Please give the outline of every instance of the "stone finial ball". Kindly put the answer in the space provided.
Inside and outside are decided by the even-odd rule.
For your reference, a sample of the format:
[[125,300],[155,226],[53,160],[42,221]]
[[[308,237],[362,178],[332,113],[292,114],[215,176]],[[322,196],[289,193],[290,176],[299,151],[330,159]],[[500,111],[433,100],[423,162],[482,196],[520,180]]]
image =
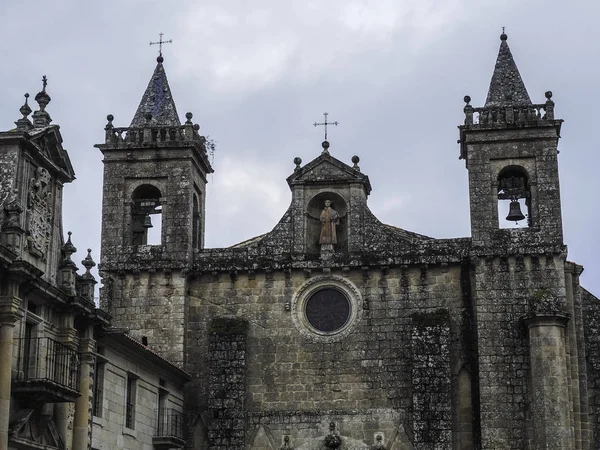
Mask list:
[[470,104],[471,98],[469,95],[467,95],[465,96],[464,97],[464,102],[468,104],[469,102]]
[[302,163],[302,159],[299,157],[295,157],[293,161],[295,163],[293,164],[300,165]]
[[112,122],[114,120],[114,116],[112,114],[108,114],[107,117],[107,121]]
[[157,57],[157,62],[162,64],[164,60],[165,59],[161,56],[163,55],[161,55]]
[[360,161],[360,160],[359,156],[355,155],[353,156],[352,156],[351,160],[355,165],[359,163]]
[[193,118],[193,114],[191,112],[187,112],[185,115],[186,119],[191,120]]
[[324,149],[328,149],[330,147],[330,143],[327,141],[323,141],[322,146]]
[[545,93],[545,97],[549,100],[551,99],[553,95],[552,91],[546,91]]
[[193,127],[194,130],[197,131],[201,128],[200,127],[199,124],[194,124]]
[[507,39],[507,35],[506,33],[502,33],[500,37],[501,41],[506,41]]

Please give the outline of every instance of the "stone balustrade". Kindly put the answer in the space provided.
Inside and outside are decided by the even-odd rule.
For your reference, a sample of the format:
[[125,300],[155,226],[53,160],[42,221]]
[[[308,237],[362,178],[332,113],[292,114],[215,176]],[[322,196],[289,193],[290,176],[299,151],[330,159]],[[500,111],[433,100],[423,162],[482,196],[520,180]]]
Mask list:
[[496,106],[474,107],[470,104],[471,99],[469,96],[465,96],[464,100],[466,104],[464,108],[465,118],[464,125],[469,126],[492,127],[498,125],[532,125],[540,123],[542,121],[554,121],[554,102],[551,100],[552,94],[549,90],[546,94],[547,102],[540,104],[518,104],[503,106]]
[[163,144],[172,142],[173,143],[185,141],[202,141],[203,139],[198,133],[194,126],[186,125],[176,127],[162,126],[152,126],[140,128],[130,127],[118,127],[107,126],[105,142],[108,144],[140,145],[150,143],[158,143]]

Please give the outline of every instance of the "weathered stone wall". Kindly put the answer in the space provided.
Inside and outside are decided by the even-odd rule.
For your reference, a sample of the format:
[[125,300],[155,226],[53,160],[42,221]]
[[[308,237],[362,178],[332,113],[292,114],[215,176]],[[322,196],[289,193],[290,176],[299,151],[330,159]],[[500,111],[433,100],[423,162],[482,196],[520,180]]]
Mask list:
[[557,157],[558,136],[554,123],[549,123],[544,126],[518,129],[499,130],[495,129],[470,133],[465,136],[467,166],[469,173],[469,193],[471,209],[471,228],[474,247],[489,247],[492,243],[501,246],[513,253],[519,253],[518,248],[510,249],[509,230],[499,230],[497,202],[498,188],[498,174],[503,168],[513,165],[523,167],[527,172],[531,186],[531,210],[533,227],[527,231],[526,237],[519,244],[530,246],[545,244],[555,244],[562,245],[562,226]]
[[570,372],[570,396],[573,405],[572,412],[572,420],[574,431],[575,449],[585,449],[590,448],[591,432],[590,426],[588,388],[587,351],[585,339],[586,326],[584,322],[583,297],[582,292],[587,292],[579,285],[579,277],[583,270],[581,266],[568,262],[565,265],[565,281],[567,297],[567,312],[570,318],[566,328],[567,358],[567,366]]
[[215,319],[210,323],[209,334],[209,393],[208,408],[209,414],[208,437],[210,450],[244,450],[246,446],[245,404],[246,400],[246,360],[247,356],[246,343],[248,324],[244,320],[230,319]]
[[535,406],[530,383],[529,341],[522,320],[530,311],[531,300],[549,293],[564,306],[566,296],[564,278],[564,261],[560,255],[542,255],[532,256],[478,258],[475,268],[475,295],[478,344],[482,439],[484,448],[508,448],[516,446],[526,448],[533,440],[532,410]]
[[[133,270],[145,268],[181,267],[190,259],[192,249],[193,197],[195,191],[204,200],[205,181],[190,159],[191,149],[138,149],[114,151],[105,154],[104,165],[102,252],[102,263],[105,270],[111,270],[117,267],[122,270]],[[161,190],[162,218],[162,245],[148,246],[131,246],[131,201],[134,190],[142,184],[149,184]]]
[[[415,417],[430,419],[440,434],[431,433],[420,442],[449,446],[453,438],[448,436],[448,413],[457,410],[449,387],[456,384],[457,370],[451,372],[451,367],[461,367],[467,360],[464,327],[469,315],[461,284],[462,270],[460,265],[434,265],[353,270],[318,273],[298,270],[232,274],[205,274],[190,282],[186,319],[186,367],[196,378],[187,394],[190,408],[202,411],[209,403],[214,378],[210,377],[211,356],[207,349],[215,345],[210,339],[209,324],[215,318],[242,318],[248,322],[247,350],[247,426],[248,443],[267,433],[279,445],[286,434],[296,445],[323,432],[332,416],[341,424],[340,434],[372,446],[376,432],[407,441],[411,439]],[[298,328],[293,302],[294,294],[312,278],[342,277],[355,286],[361,297],[361,315],[353,329],[341,340],[327,341],[311,338],[310,334]],[[430,369],[420,380],[436,387],[436,398],[417,412],[413,404],[416,370],[412,359],[413,349],[421,345],[430,349]],[[449,318],[433,339],[413,329],[414,313],[436,312]],[[394,426],[372,419],[371,410],[384,410],[398,418]],[[309,413],[319,415],[310,426],[302,418]],[[445,344],[444,350],[433,350],[434,342]],[[361,427],[348,424],[363,420]],[[284,425],[270,426],[271,420]],[[257,430],[267,424],[270,430]]]
[[413,397],[412,401],[414,437],[414,445],[416,450],[425,450],[430,448],[431,443],[436,443],[435,449],[452,449],[452,404],[450,348],[451,339],[449,318],[443,313],[418,313],[413,316],[413,323],[411,339],[412,377],[412,385]]
[[[115,326],[127,328],[137,338],[147,337],[149,345],[164,357],[181,366],[184,360],[183,354],[185,282],[182,272],[190,265],[193,252],[194,193],[200,202],[199,211],[200,218],[199,241],[203,242],[203,229],[205,177],[196,160],[198,147],[193,142],[180,147],[170,142],[168,148],[145,147],[141,148],[102,148],[105,156],[103,200],[102,259],[100,268],[104,286],[101,290],[101,306],[113,316]],[[132,198],[135,190],[142,185],[152,185],[160,191],[162,212],[161,245],[132,245]],[[153,220],[157,220],[159,216],[153,216]]]
[[184,361],[184,309],[186,279],[182,277],[179,271],[168,272],[159,271],[143,271],[133,274],[124,274],[118,277],[111,283],[109,305],[108,309],[114,318],[113,323],[114,327],[121,327],[129,329],[131,336],[142,342],[143,336],[147,338],[149,346],[163,357],[181,367]]
[[585,387],[587,388],[589,405],[588,409],[589,417],[589,422],[590,448],[597,448],[600,443],[600,300],[586,290],[582,289],[582,308],[584,321],[586,361],[587,382]]

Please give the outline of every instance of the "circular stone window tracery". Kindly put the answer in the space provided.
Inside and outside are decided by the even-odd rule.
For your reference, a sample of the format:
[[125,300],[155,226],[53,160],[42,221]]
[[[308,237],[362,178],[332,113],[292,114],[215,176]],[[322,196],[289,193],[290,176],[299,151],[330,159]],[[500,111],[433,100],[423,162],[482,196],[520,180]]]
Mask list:
[[358,289],[347,279],[336,276],[313,277],[303,284],[292,299],[292,317],[295,325],[301,334],[312,340],[320,342],[331,342],[339,340],[346,336],[354,329],[362,314],[362,303]]

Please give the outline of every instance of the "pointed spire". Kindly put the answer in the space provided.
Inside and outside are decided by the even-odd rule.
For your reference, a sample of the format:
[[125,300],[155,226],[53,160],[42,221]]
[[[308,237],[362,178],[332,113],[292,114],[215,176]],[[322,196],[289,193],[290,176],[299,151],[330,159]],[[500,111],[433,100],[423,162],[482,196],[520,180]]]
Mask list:
[[150,125],[161,126],[179,126],[181,124],[171,92],[163,65],[164,58],[160,55],[157,59],[157,65],[132,121],[130,127],[145,127],[150,121]]
[[486,107],[516,105],[531,105],[532,103],[529,96],[507,43],[507,36],[503,31],[501,38],[501,43],[498,56],[489,89],[485,105]]

